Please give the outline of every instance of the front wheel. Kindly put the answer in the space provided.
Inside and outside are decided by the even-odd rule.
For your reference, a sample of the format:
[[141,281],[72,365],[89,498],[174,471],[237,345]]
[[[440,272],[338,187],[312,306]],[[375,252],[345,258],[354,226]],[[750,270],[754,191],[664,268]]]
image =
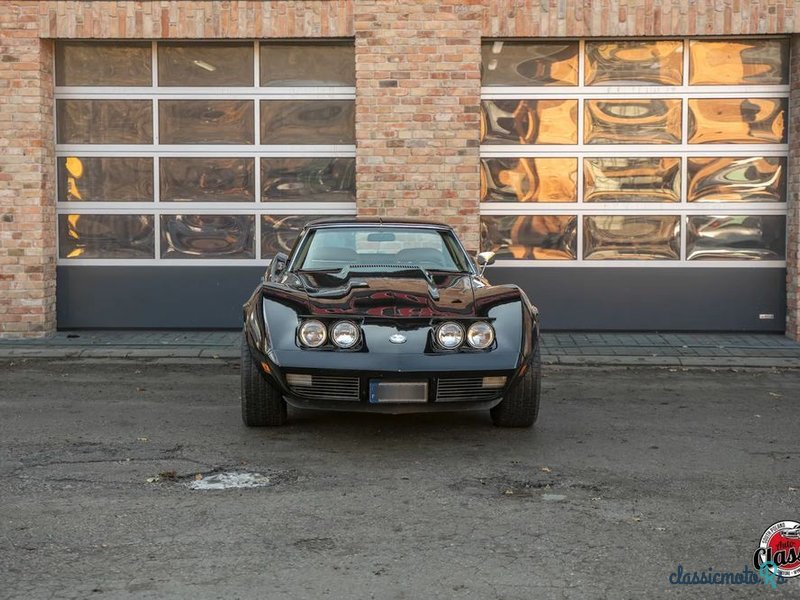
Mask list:
[[541,367],[540,346],[537,339],[534,354],[523,377],[498,405],[492,408],[490,412],[494,425],[502,427],[529,427],[534,424],[538,417],[541,389]]
[[265,377],[260,366],[254,358],[247,342],[246,335],[243,334],[241,348],[241,394],[242,416],[244,424],[249,427],[281,426],[287,422],[287,406],[279,390],[274,387]]

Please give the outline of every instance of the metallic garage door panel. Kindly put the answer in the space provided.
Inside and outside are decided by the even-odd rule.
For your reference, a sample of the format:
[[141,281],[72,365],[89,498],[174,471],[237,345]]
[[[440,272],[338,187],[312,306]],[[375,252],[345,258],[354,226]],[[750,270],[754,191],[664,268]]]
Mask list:
[[[785,269],[721,268],[525,268],[496,266],[488,269],[487,274],[494,283],[518,283],[541,309],[543,329],[628,330],[783,331],[785,318]],[[262,267],[108,267],[58,266],[57,272],[58,328],[239,328],[241,324],[241,306],[263,274]],[[759,314],[774,314],[774,320],[759,320]]]

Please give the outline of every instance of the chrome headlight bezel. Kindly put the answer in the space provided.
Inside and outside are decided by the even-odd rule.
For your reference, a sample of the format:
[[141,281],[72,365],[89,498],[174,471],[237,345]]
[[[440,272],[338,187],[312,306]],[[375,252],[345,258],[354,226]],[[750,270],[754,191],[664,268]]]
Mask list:
[[[491,324],[485,321],[479,321],[471,324],[467,330],[466,335],[466,342],[472,349],[483,350],[490,347],[494,343],[495,337],[495,333]],[[488,334],[488,341],[486,341],[482,344],[478,343],[473,343],[473,330],[478,329],[479,328],[483,328],[484,332]]]
[[[361,341],[361,330],[357,323],[349,320],[341,320],[333,324],[330,329],[330,339],[336,347],[343,349],[350,349],[356,346]],[[348,344],[340,342],[337,338],[337,330],[344,327],[352,327],[353,336],[352,337],[352,342]]]
[[[446,350],[456,350],[464,344],[465,334],[463,326],[459,323],[452,321],[448,321],[438,325],[435,330],[434,336],[438,346]],[[449,334],[447,333],[457,334],[457,342],[449,345],[442,340],[443,334]]]
[[[298,329],[298,337],[301,344],[306,347],[311,348],[318,348],[324,345],[328,338],[327,328],[324,323],[316,319],[309,319],[304,321],[303,321]],[[320,339],[315,343],[309,342],[306,336],[306,332],[312,327],[317,328],[322,334]]]

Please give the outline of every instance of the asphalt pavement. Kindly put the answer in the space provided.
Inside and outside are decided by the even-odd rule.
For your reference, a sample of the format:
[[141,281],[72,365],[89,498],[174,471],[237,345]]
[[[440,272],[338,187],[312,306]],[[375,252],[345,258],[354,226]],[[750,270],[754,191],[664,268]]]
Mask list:
[[[752,572],[752,556],[765,529],[780,519],[800,520],[799,370],[546,366],[541,418],[532,430],[495,429],[486,414],[382,416],[323,412],[293,412],[290,426],[273,430],[245,429],[240,421],[237,361],[214,359],[172,363],[137,360],[53,360],[19,358],[0,361],[0,598],[343,598],[512,598],[671,598],[800,597],[800,576],[773,589],[763,584],[672,585],[675,572]],[[227,481],[260,485],[253,488],[191,489]]]

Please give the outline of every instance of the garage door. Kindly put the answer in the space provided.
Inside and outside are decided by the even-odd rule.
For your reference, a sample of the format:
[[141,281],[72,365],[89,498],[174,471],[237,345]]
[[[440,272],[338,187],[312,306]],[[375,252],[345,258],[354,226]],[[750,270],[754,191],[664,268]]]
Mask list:
[[242,302],[256,284],[269,258],[279,251],[287,251],[304,222],[323,215],[355,214],[354,49],[352,42],[329,41],[316,43],[210,42],[67,42],[57,44],[55,65],[58,244],[58,327],[222,327],[239,325]]
[[487,40],[482,46],[481,193],[482,248],[499,253],[494,279],[522,283],[542,310],[546,328],[714,330],[783,330],[785,310],[788,40],[764,37],[749,39],[577,40]]

